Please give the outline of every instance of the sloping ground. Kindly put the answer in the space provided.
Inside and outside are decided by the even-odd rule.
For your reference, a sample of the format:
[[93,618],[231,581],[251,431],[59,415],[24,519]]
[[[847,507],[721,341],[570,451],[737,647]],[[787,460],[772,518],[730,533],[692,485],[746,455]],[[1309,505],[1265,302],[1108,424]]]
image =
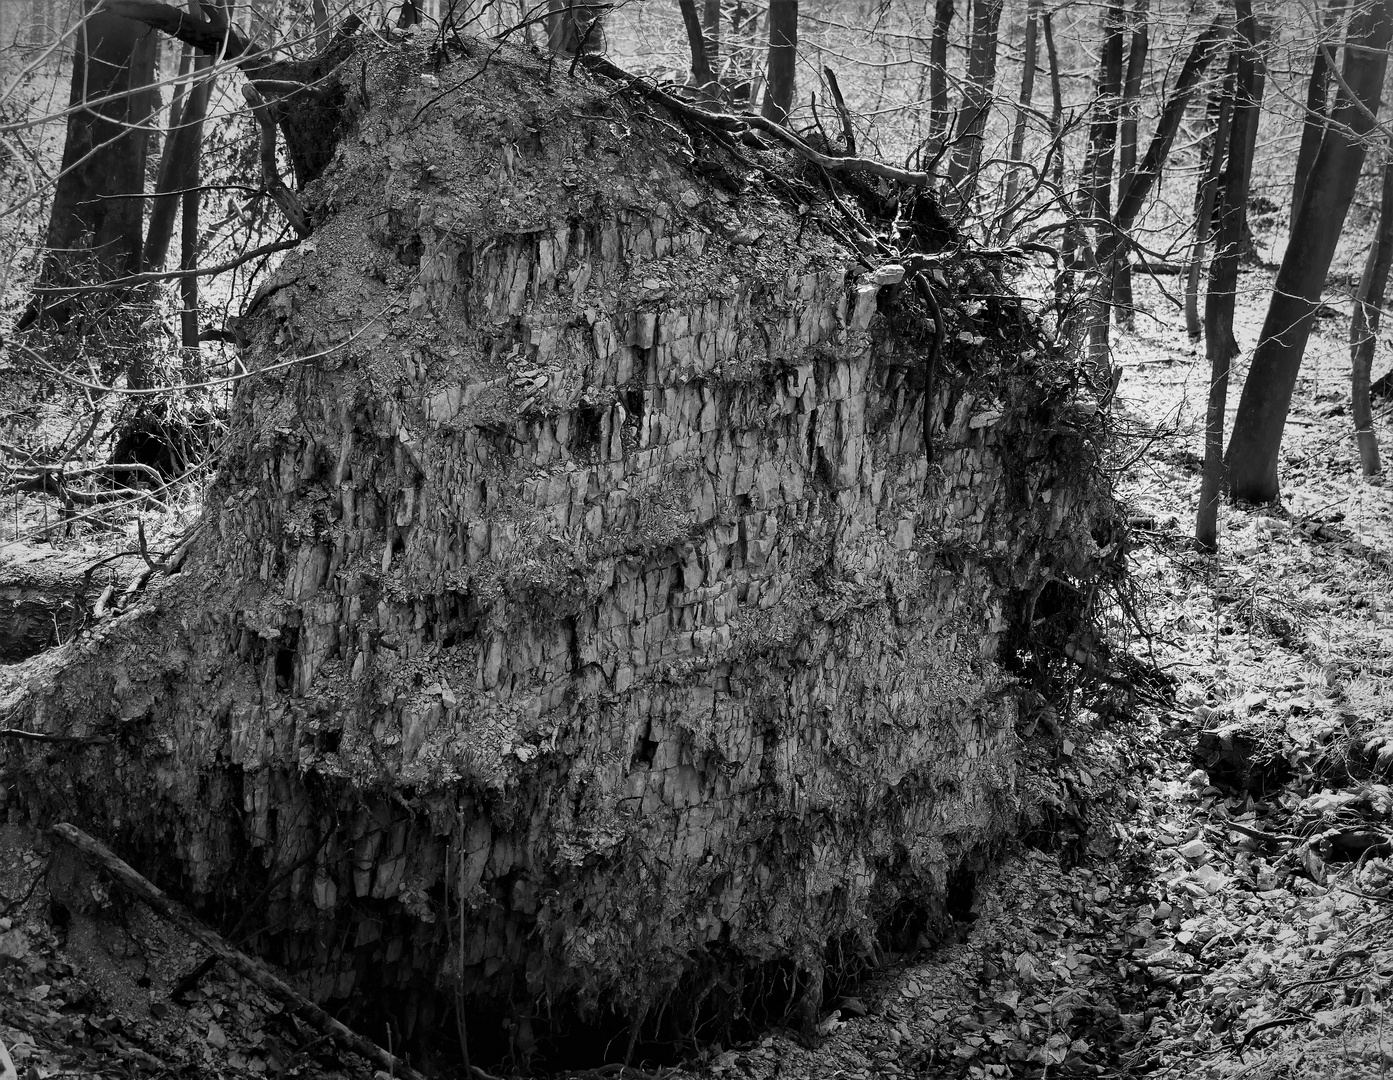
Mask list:
[[[826,961],[941,932],[1019,813],[1016,672],[1044,672],[1088,624],[1094,591],[1120,564],[1120,532],[1098,457],[1105,435],[1098,410],[990,266],[921,251],[925,280],[848,249],[823,194],[777,153],[729,149],[628,94],[507,47],[438,64],[416,45],[366,47],[343,68],[351,125],[332,164],[306,195],[317,225],[243,321],[253,376],[238,388],[230,444],[180,573],[118,619],[3,675],[13,725],[112,740],[81,748],[0,743],[13,813],[78,821],[227,924],[255,910],[255,946],[302,974],[316,995],[391,1013],[405,1038],[436,1038],[448,984],[509,1020],[519,1061],[577,1010],[670,1038],[705,1016],[728,1022],[756,1000],[798,997],[813,1020]],[[935,359],[922,286],[944,304],[948,346]],[[863,177],[858,213],[895,195]]]

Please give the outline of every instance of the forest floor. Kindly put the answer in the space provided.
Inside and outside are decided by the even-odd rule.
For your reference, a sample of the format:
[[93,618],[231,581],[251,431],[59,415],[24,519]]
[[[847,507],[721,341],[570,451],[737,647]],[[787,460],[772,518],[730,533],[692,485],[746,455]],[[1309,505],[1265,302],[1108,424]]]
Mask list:
[[[1393,755],[1393,500],[1383,479],[1360,476],[1348,412],[1347,302],[1334,301],[1310,347],[1284,443],[1281,507],[1222,510],[1220,554],[1202,557],[1191,542],[1199,484],[1200,429],[1209,372],[1156,285],[1139,281],[1137,330],[1119,337],[1118,484],[1138,529],[1132,560],[1139,619],[1117,618],[1115,645],[1175,680],[1167,695],[1103,717],[1083,711],[1064,717],[1050,757],[1027,766],[1023,781],[1073,809],[1048,844],[1021,847],[978,883],[974,920],[955,941],[887,967],[829,1007],[814,1041],[777,1029],[744,1046],[712,1046],[669,1077],[795,1078],[1145,1076],[1167,1078],[1370,1077],[1393,1067],[1393,1023],[1383,1030],[1393,978],[1393,792],[1386,783]],[[174,1001],[170,990],[203,957],[198,947],[136,903],[124,901],[42,839],[14,825],[0,827],[0,1036],[25,1080],[62,1075],[371,1077],[374,1068],[335,1049],[221,965]],[[1250,349],[1265,309],[1270,271],[1245,273],[1237,336]],[[1208,774],[1194,765],[1204,731],[1223,758]],[[1393,452],[1393,429],[1386,404],[1376,425],[1384,450]],[[1230,422],[1244,373],[1240,365],[1231,390]]]

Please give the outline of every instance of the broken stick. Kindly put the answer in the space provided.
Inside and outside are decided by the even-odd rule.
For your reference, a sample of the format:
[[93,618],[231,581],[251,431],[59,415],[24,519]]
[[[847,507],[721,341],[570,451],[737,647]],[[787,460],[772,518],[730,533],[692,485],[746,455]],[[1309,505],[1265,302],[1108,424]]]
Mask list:
[[[158,913],[195,939],[264,991],[275,998],[325,1035],[336,1038],[353,1051],[378,1064],[392,1076],[401,1080],[426,1080],[421,1074],[390,1053],[346,1026],[298,992],[260,960],[242,952],[188,914],[159,889],[97,840],[71,824],[61,823],[54,826],[52,831],[106,871],[120,884]],[[476,1076],[488,1076],[480,1070],[472,1070]]]

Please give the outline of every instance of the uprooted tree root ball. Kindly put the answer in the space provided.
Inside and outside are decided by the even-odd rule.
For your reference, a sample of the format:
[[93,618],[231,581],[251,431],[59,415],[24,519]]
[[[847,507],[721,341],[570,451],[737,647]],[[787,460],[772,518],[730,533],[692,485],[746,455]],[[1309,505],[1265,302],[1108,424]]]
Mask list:
[[555,1048],[581,1018],[642,1037],[710,1037],[760,1006],[777,1018],[815,1019],[823,988],[886,945],[943,932],[978,869],[1017,823],[1017,676],[1056,662],[1094,614],[1071,599],[1121,575],[1122,528],[1099,459],[1107,434],[1094,391],[1004,283],[999,260],[948,249],[937,219],[893,247],[866,191],[893,207],[897,180],[862,174],[850,188],[775,149],[723,138],[630,86],[505,45],[442,58],[416,45],[361,41],[336,71],[345,125],[333,158],[303,195],[314,228],[239,324],[251,377],[235,393],[228,445],[180,571],[83,637],[0,675],[13,727],[114,739],[95,745],[0,743],[5,785],[33,821],[75,821],[220,921],[257,906],[255,948],[299,975],[317,999],[393,1014],[405,1039],[429,1039],[458,1000],[511,1017],[515,1061]]

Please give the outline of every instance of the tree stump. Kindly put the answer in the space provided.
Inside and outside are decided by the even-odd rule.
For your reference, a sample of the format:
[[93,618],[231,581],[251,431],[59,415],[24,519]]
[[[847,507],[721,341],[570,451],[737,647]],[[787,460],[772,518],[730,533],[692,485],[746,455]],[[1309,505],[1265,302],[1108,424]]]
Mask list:
[[1122,529],[1098,460],[1106,431],[1074,368],[984,264],[945,257],[930,281],[945,307],[948,345],[931,380],[922,371],[935,328],[901,267],[866,267],[832,229],[769,186],[736,197],[708,177],[745,175],[736,157],[597,80],[511,46],[476,50],[437,71],[416,45],[366,45],[342,67],[348,126],[332,162],[304,194],[316,231],[277,271],[277,286],[243,319],[253,377],[238,386],[230,441],[185,565],[134,610],[0,684],[2,697],[35,730],[120,729],[119,740],[52,759],[52,748],[0,744],[11,799],[37,820],[69,815],[155,879],[220,912],[262,902],[256,948],[294,970],[319,1002],[354,997],[397,1012],[405,1039],[460,994],[514,1014],[516,1030],[553,1035],[576,1017],[619,1017],[625,1024],[740,1011],[743,974],[783,963],[802,987],[823,984],[817,957],[873,949],[877,929],[910,908],[943,922],[949,878],[979,869],[1016,821],[1013,675],[1033,630],[1012,634],[1046,581],[1067,592],[1119,573]]

